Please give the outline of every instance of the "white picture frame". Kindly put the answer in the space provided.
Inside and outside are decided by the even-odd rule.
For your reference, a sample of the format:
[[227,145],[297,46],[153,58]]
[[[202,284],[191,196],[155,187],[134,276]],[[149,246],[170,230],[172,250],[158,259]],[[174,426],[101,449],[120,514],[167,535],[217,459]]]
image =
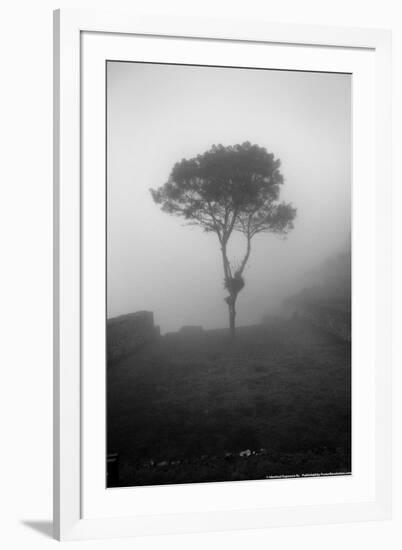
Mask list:
[[[151,17],[93,11],[57,10],[54,15],[54,290],[54,537],[60,540],[252,528],[387,519],[391,514],[391,132],[391,37],[389,31],[274,24],[262,21]],[[105,181],[104,150],[105,137],[104,96],[105,59],[155,60],[223,64],[234,58],[240,66],[253,62],[261,66],[269,49],[274,68],[349,72],[354,76],[353,95],[353,245],[354,325],[354,361],[358,367],[353,377],[353,450],[358,464],[350,482],[338,478],[270,481],[272,489],[269,501],[265,482],[251,482],[179,486],[106,490],[104,484],[104,375],[104,346],[99,339],[105,324],[104,303],[98,298],[104,294],[104,193],[98,181]]]

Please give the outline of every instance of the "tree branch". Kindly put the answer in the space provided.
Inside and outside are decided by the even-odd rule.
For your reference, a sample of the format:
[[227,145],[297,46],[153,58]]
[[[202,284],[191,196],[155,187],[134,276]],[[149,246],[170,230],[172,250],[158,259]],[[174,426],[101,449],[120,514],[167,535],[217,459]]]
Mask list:
[[252,238],[249,234],[247,237],[247,243],[246,252],[244,257],[241,263],[239,268],[236,270],[236,274],[241,275],[242,275],[243,272],[249,258],[251,251],[251,238]]

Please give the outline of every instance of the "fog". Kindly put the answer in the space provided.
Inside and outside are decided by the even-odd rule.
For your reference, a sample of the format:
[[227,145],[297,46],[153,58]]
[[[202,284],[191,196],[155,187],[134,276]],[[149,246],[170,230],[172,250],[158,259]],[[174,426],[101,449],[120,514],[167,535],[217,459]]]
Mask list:
[[[351,205],[351,75],[113,62],[107,64],[108,143],[107,198],[107,297],[108,317],[141,310],[152,311],[163,333],[191,324],[210,328],[227,327],[227,306],[224,301],[222,262],[217,236],[198,227],[186,226],[182,218],[163,213],[153,201],[149,190],[165,183],[175,162],[205,152],[214,144],[232,145],[248,141],[264,147],[282,161],[281,171],[285,179],[280,198],[297,208],[294,230],[284,239],[265,232],[253,239],[252,252],[245,273],[246,286],[239,295],[237,307],[237,322],[239,326],[259,323],[264,315],[276,312],[284,299],[308,285],[308,274],[328,258],[349,248]],[[232,256],[241,258],[245,245],[241,235],[236,235],[231,246]]]

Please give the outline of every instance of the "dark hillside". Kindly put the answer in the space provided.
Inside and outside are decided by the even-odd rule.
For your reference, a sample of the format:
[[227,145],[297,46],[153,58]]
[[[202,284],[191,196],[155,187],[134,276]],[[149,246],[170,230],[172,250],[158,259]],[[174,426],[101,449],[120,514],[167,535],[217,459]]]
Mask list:
[[124,359],[114,368],[108,370],[108,453],[119,453],[119,485],[132,485],[240,479],[255,479],[278,475],[294,475],[309,473],[350,472],[350,344],[319,331],[308,323],[297,319],[238,329],[237,341],[232,343],[226,330],[182,332],[170,334],[153,341]]

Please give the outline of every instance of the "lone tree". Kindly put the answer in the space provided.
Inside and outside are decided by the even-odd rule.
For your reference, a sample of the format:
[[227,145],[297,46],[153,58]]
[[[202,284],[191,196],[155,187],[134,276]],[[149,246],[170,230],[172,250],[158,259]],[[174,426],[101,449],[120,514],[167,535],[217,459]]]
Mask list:
[[[229,311],[229,323],[231,335],[235,336],[236,303],[238,295],[245,285],[243,273],[250,256],[252,239],[256,234],[266,232],[285,235],[292,229],[296,211],[291,205],[279,201],[280,187],[284,181],[280,168],[280,161],[264,148],[247,142],[232,146],[213,145],[210,150],[189,160],[184,159],[175,164],[167,182],[157,189],[151,189],[152,198],[165,212],[183,217],[191,225],[201,226],[206,232],[215,232],[218,238],[223,262],[224,286],[229,295],[225,298]],[[246,239],[245,253],[239,264],[228,259],[228,246],[229,240],[234,231],[242,233]]]

